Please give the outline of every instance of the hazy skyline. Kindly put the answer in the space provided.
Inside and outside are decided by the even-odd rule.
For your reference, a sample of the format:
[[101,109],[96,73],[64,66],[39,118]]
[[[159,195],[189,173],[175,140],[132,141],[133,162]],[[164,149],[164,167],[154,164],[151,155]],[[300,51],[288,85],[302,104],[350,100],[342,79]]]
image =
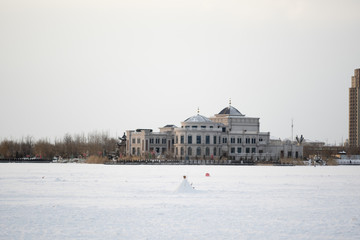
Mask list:
[[36,138],[61,138],[66,133],[86,133],[98,130],[120,135],[127,129],[150,128],[155,130],[167,124],[180,126],[180,122],[197,113],[198,106],[202,115],[211,117],[227,106],[230,98],[234,107],[247,116],[260,118],[260,130],[282,139],[291,137],[291,121],[294,120],[294,136],[303,134],[306,139],[323,141],[331,144],[343,142],[348,138],[348,91],[355,68],[360,68],[360,2],[355,0],[323,1],[286,1],[282,0],[268,1],[169,0],[149,1],[48,1],[0,0],[0,76],[1,84],[0,107],[0,140],[6,138],[19,138],[30,135]]

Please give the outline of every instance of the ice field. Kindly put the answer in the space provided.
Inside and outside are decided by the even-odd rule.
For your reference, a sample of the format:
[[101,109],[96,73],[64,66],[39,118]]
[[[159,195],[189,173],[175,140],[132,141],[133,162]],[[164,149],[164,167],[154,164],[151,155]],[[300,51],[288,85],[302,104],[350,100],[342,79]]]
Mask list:
[[[307,166],[285,167],[260,166],[151,166],[68,164],[59,164],[5,163],[0,165],[0,239],[53,239],[214,239],[360,239],[360,166]],[[183,184],[183,175],[187,175],[187,180],[195,189],[186,189],[187,184]],[[205,177],[208,172],[211,177]]]

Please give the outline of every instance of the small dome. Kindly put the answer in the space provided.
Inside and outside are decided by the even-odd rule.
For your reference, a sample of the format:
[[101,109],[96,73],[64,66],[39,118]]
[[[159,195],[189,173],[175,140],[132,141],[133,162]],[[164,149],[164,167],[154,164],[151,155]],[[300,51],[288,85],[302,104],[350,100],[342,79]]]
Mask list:
[[239,111],[235,108],[232,106],[230,106],[223,109],[223,110],[218,113],[220,114],[224,114],[234,116],[245,116],[239,112],[241,111]]
[[208,118],[206,117],[199,114],[191,117],[190,117],[183,122],[194,122],[198,123],[203,122],[213,122]]
[[165,125],[164,128],[177,128],[177,126],[172,124],[167,124],[169,125]]

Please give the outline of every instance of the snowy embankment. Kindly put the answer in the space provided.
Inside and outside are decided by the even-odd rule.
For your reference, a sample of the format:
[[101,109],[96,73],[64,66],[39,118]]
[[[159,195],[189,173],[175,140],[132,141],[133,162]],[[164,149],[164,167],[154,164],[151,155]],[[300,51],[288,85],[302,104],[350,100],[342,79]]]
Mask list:
[[[79,164],[0,164],[0,239],[166,239],[360,239],[360,167],[352,166],[301,167],[221,166],[114,166]],[[183,175],[187,176],[188,183],[184,184]],[[212,177],[204,177],[208,171]]]
[[338,165],[360,165],[360,159],[338,159],[336,160]]

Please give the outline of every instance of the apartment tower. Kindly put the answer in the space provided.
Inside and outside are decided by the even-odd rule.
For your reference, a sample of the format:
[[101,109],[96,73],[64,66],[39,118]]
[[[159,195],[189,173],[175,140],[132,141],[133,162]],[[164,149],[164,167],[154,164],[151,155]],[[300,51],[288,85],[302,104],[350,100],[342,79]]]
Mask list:
[[354,76],[352,76],[351,81],[351,86],[349,89],[349,145],[353,147],[359,147],[360,145],[360,123],[359,119],[360,115],[360,69],[355,69],[354,72]]

